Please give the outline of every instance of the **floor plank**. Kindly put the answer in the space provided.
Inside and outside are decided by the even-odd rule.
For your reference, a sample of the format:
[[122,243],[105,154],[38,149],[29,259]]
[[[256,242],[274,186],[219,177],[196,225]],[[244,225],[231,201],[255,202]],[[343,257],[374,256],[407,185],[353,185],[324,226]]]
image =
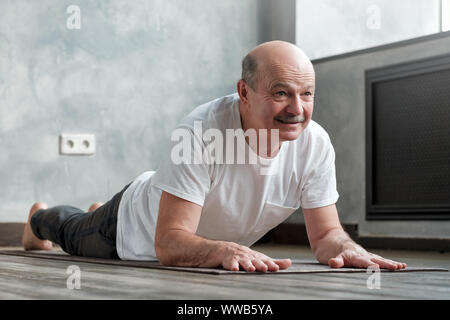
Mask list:
[[[331,274],[235,275],[215,275],[152,269],[147,269],[94,264],[90,263],[76,263],[81,271],[81,290],[68,290],[66,282],[69,275],[65,272],[72,262],[13,256],[0,255],[0,299],[176,299],[217,299],[221,300],[246,299],[266,300],[317,299],[450,299],[450,272],[381,273],[381,289],[368,289],[366,283],[370,274],[361,273]],[[439,267],[450,269],[450,257],[449,253],[392,251],[378,251],[374,253],[404,262],[412,266]],[[289,257],[293,259],[315,259],[308,247],[265,245],[260,245],[255,249],[274,257]]]

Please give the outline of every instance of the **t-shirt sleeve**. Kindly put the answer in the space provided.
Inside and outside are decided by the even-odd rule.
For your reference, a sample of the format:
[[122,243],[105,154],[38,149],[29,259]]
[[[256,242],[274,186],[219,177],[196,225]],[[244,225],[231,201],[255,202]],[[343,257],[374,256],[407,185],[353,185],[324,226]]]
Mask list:
[[210,188],[211,182],[212,166],[203,160],[203,140],[189,127],[179,127],[172,132],[170,147],[165,158],[161,162],[159,168],[152,179],[152,184],[156,187],[166,192],[178,197],[197,204],[203,206],[205,198]]
[[324,143],[317,147],[314,153],[314,157],[316,161],[312,162],[314,163],[308,171],[305,182],[302,189],[301,203],[301,207],[306,209],[322,207],[336,203],[339,197],[336,187],[335,160],[335,151],[327,134]]

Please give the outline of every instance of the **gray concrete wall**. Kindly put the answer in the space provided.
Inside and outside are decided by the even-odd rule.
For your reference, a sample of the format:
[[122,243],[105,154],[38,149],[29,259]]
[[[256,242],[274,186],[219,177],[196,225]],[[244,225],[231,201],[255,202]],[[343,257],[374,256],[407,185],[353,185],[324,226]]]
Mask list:
[[316,74],[316,98],[313,118],[321,124],[329,133],[336,151],[336,164],[338,189],[340,196],[337,206],[340,213],[341,221],[345,223],[358,223],[360,235],[375,235],[427,237],[434,238],[450,238],[450,221],[366,221],[365,216],[365,86],[364,70],[450,53],[450,35],[444,38],[424,41],[354,55],[346,57],[314,62]]
[[400,41],[439,32],[440,26],[439,22],[440,18],[439,6],[440,0],[337,0],[297,0],[296,5],[297,18],[296,31],[296,43],[304,48],[307,55],[312,59],[316,59]]
[[273,40],[281,40],[293,43],[295,43],[295,38],[296,30],[295,26],[296,16],[296,0],[259,0],[259,9],[258,20],[259,28],[258,43],[261,43]]
[[[164,143],[179,120],[199,104],[235,91],[236,82],[240,78],[241,58],[258,43],[258,0],[239,1],[179,0],[128,1],[124,0],[84,0],[75,2],[81,8],[81,29],[67,29],[66,21],[70,16],[66,10],[73,0],[0,1],[0,222],[25,222],[29,208],[34,201],[40,200],[52,205],[66,203],[86,209],[93,201],[105,201],[141,172],[157,168],[162,155],[166,149]],[[92,133],[96,135],[97,151],[94,156],[60,156],[58,150],[58,136],[62,133]]]

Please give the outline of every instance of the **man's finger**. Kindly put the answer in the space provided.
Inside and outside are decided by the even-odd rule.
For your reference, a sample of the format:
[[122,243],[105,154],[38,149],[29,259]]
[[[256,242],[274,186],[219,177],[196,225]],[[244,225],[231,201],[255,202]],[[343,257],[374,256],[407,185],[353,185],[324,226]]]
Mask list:
[[265,263],[258,259],[253,259],[252,262],[253,266],[255,266],[256,270],[262,272],[267,272],[268,268],[268,267]]
[[372,267],[379,268],[380,266],[376,263],[371,261],[370,258],[355,254],[354,254],[349,255],[344,257],[346,261],[346,266],[350,266],[360,268],[365,268]]
[[404,263],[391,260],[388,259],[388,261],[389,261],[397,265],[398,269],[403,269],[407,267],[408,266]]
[[250,259],[243,259],[239,261],[239,263],[245,271],[249,272],[253,272],[257,269],[256,268],[253,264]]
[[343,256],[341,255],[343,254],[339,254],[337,257],[329,259],[328,264],[331,268],[340,268],[344,266],[345,265]]
[[289,268],[292,264],[292,263],[291,259],[273,259],[273,262],[278,265],[280,269],[285,269]]
[[[407,264],[400,262],[394,261],[390,259],[384,258],[381,256],[372,253],[368,253],[370,254],[372,258],[375,258],[381,259],[388,262],[396,265],[397,267],[397,269],[403,269],[407,267]],[[374,259],[371,260],[375,262]]]
[[381,258],[372,258],[371,260],[376,263],[380,266],[380,268],[390,269],[391,270],[402,269],[406,267],[406,265],[402,263],[397,262],[387,259],[383,258],[379,257]]
[[380,257],[378,258],[383,259],[387,261],[396,265],[397,267],[397,269],[401,269],[406,268],[407,265],[404,263],[399,262],[391,260],[392,259],[388,259]]
[[235,271],[239,271],[239,264],[237,260],[236,259],[233,259],[229,260],[225,260],[222,264],[223,268],[227,270]]
[[268,266],[268,271],[275,272],[277,272],[279,270],[279,266],[274,262],[270,259],[267,259],[262,261]]
[[397,268],[397,264],[395,264],[386,260],[387,259],[379,258],[371,258],[371,261],[378,264],[380,268],[392,270],[396,270]]

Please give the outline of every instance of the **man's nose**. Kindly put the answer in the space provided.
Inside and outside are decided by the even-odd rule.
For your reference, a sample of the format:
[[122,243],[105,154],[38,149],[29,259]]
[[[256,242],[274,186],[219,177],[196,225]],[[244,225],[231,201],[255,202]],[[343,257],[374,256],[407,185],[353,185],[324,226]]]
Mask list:
[[296,116],[298,115],[302,115],[303,113],[303,109],[302,102],[300,97],[296,95],[290,99],[289,105],[287,106],[286,111]]

